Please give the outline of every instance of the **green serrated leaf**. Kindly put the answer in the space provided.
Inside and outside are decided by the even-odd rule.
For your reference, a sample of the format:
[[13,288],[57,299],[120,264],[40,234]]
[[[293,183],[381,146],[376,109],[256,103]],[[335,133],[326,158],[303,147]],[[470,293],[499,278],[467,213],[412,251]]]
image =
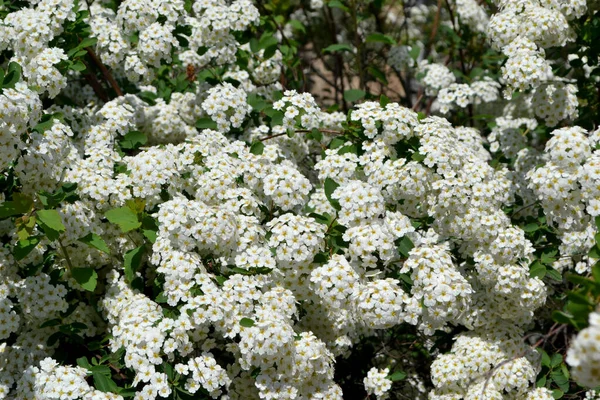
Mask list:
[[553,368],[559,365],[563,362],[563,358],[561,354],[556,353],[554,354],[553,355],[551,359],[550,366],[552,368]]
[[81,357],[76,360],[78,366],[90,370],[92,369],[92,365],[89,362],[87,358],[87,357],[83,356],[85,357]]
[[133,130],[128,132],[119,143],[120,147],[125,150],[131,150],[136,149],[143,145],[147,143],[147,136],[143,133],[137,130]]
[[541,365],[543,366],[550,367],[551,363],[551,359],[547,352],[544,350],[538,347],[536,350],[540,353],[541,353]]
[[57,210],[38,210],[36,213],[38,220],[52,229],[59,232],[65,232],[65,227],[62,222],[62,219],[60,215]]
[[93,292],[97,285],[97,280],[98,276],[96,271],[92,268],[74,268],[70,271],[73,277],[85,290]]
[[110,210],[105,213],[105,217],[112,223],[119,225],[122,232],[127,232],[138,228],[141,226],[141,222],[138,219],[138,215],[132,210],[128,207],[121,207],[114,209]]
[[530,277],[533,278],[538,277],[536,278],[543,279],[546,275],[547,271],[546,266],[542,264],[539,260],[535,260],[529,267]]
[[110,254],[110,250],[104,240],[98,235],[94,233],[89,233],[89,234],[77,240],[97,249],[107,254]]

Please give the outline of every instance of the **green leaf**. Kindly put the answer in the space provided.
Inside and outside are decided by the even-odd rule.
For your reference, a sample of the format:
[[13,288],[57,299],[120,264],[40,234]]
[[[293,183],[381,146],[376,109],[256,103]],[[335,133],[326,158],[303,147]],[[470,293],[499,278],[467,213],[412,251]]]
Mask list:
[[560,399],[564,396],[564,392],[558,389],[554,389],[553,391],[552,389],[552,395],[554,399]]
[[147,144],[147,136],[143,133],[137,130],[133,130],[128,132],[119,143],[120,147],[125,150],[131,150],[136,149],[142,145]]
[[414,246],[414,244],[408,236],[404,236],[399,242],[398,246],[398,250],[401,255],[405,258],[409,258],[409,253],[412,249]]
[[338,201],[338,200],[331,198],[332,193],[340,186],[334,180],[330,178],[326,178],[324,184],[324,191],[327,198],[330,203],[337,211],[341,210],[341,207]]
[[216,130],[217,128],[217,123],[210,118],[208,117],[204,117],[206,118],[201,118],[196,121],[196,128],[201,129],[209,129]]
[[57,210],[38,210],[36,213],[38,226],[41,228],[48,238],[49,240],[53,241],[59,239],[60,233],[65,231],[65,227],[62,222],[60,215]]
[[421,162],[425,160],[426,156],[427,155],[422,154],[417,151],[411,155],[411,159],[414,161]]
[[588,254],[589,257],[595,259],[600,259],[600,246],[596,245],[594,245],[590,250]]
[[404,379],[408,376],[407,375],[405,372],[401,371],[397,371],[392,374],[386,377],[393,382],[399,381]]
[[531,279],[536,277],[540,279],[543,279],[546,275],[547,271],[545,266],[540,262],[537,260],[531,264],[529,268],[530,275]]
[[365,97],[366,93],[365,91],[358,89],[349,89],[351,90],[346,90],[344,93],[344,99],[349,102],[354,102],[359,100]]
[[139,268],[141,266],[141,262],[144,251],[144,246],[141,246],[134,249],[127,251],[124,256],[124,265],[125,275],[130,283],[135,277],[135,273]]
[[72,63],[69,67],[69,69],[76,71],[85,71],[86,69],[86,65],[80,60],[79,60],[74,63]]
[[90,370],[92,369],[92,365],[89,362],[87,358],[87,357],[83,356],[85,357],[81,357],[76,360],[78,366]]
[[240,321],[240,325],[244,327],[250,328],[250,327],[254,326],[255,322],[254,320],[247,318],[242,318]]
[[346,12],[350,12],[350,9],[341,2],[342,1],[336,0],[332,0],[328,2],[327,5],[332,8],[337,8],[342,10]]
[[306,33],[306,30],[303,24],[298,20],[293,19],[295,20],[291,20],[287,23],[289,23],[291,27],[303,33]]
[[118,390],[118,386],[110,377],[103,374],[99,372],[93,372],[93,376],[94,384],[97,390],[104,392],[112,392],[116,393]]
[[16,260],[19,261],[26,257],[35,247],[39,244],[40,240],[38,237],[31,237],[25,240],[19,240],[16,245],[13,249],[13,255]]
[[98,276],[96,271],[92,268],[73,268],[71,271],[73,278],[86,290],[93,292],[97,285],[97,280]]
[[19,82],[22,74],[22,69],[19,63],[14,62],[10,62],[6,73],[3,79],[2,88],[7,88],[14,89],[15,85]]
[[543,253],[541,257],[541,262],[547,265],[549,265],[555,262],[556,260],[556,258],[557,250],[551,250],[553,251],[545,252]]
[[61,217],[57,210],[38,210],[36,213],[38,220],[52,229],[59,232],[65,232],[65,226],[63,225]]
[[559,365],[563,362],[563,358],[561,354],[558,353],[554,353],[551,359],[550,367],[553,368]]
[[77,47],[82,48],[90,47],[96,45],[97,41],[98,41],[97,38],[89,37],[82,40]]
[[136,213],[128,207],[122,207],[110,210],[105,213],[105,217],[112,223],[119,225],[122,232],[127,232],[139,228],[141,224]]
[[261,141],[257,141],[253,143],[252,144],[250,148],[250,153],[254,154],[255,155],[262,155],[265,147],[263,142]]
[[89,233],[89,234],[77,240],[97,249],[107,254],[110,254],[110,250],[104,240],[98,235],[94,233]]
[[524,231],[527,232],[534,232],[540,229],[540,226],[536,223],[527,223],[523,228]]
[[25,214],[29,212],[33,206],[33,201],[31,197],[20,193],[13,193],[13,201],[6,201],[0,205],[0,220],[11,216]]
[[563,281],[563,277],[562,277],[561,273],[554,269],[555,268],[547,268],[546,271],[546,276],[547,276],[556,281],[561,282]]
[[563,374],[561,370],[555,370],[550,373],[550,376],[556,385],[558,385],[560,389],[564,392],[568,391],[570,386],[569,381]]
[[344,51],[353,52],[353,47],[348,44],[340,43],[342,44],[333,44],[323,49],[322,52],[325,53],[343,52]]
[[556,310],[552,312],[552,319],[556,322],[563,324],[572,324],[572,320],[573,316],[562,311]]
[[365,42],[369,43],[376,42],[394,45],[396,44],[396,41],[391,37],[387,35],[380,33],[372,33],[366,37]]
[[418,58],[421,52],[421,49],[418,45],[414,45],[409,52],[409,54],[412,59],[416,61]]
[[550,367],[551,363],[551,359],[547,352],[542,349],[538,347],[536,350],[541,353],[541,365],[543,366]]

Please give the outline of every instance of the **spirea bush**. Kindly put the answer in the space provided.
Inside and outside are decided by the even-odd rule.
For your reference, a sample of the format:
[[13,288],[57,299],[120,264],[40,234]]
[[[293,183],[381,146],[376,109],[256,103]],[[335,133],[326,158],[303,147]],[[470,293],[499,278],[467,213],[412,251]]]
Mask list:
[[45,400],[337,399],[490,400],[600,399],[600,1],[587,0],[3,0],[0,11],[0,399]]

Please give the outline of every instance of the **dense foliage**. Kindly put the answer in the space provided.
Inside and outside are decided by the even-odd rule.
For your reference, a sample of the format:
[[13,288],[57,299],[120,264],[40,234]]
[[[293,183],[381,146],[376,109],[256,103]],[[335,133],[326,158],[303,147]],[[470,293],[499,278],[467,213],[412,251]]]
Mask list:
[[589,0],[0,0],[0,369],[0,399],[342,399],[600,399],[600,153],[600,2]]

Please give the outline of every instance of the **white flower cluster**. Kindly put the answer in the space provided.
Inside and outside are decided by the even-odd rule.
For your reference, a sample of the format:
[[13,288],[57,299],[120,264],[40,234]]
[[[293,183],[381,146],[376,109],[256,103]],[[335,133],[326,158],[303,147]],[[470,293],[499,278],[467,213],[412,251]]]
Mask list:
[[[504,53],[509,58],[502,68],[503,77],[507,85],[504,96],[509,100],[514,90],[524,91],[530,88],[536,89],[543,83],[552,79],[553,75],[549,63],[545,58],[544,48],[563,46],[569,41],[574,40],[574,35],[568,22],[586,13],[587,7],[585,0],[559,0],[550,2],[530,0],[521,1],[513,0],[498,0],[499,12],[492,16],[487,29],[489,37],[493,46]],[[568,116],[572,116],[572,111],[564,113]],[[553,125],[554,118],[550,118],[550,123]],[[560,104],[561,98],[555,99]],[[561,117],[560,110],[556,115]],[[547,93],[548,97],[553,94]]]
[[374,394],[377,399],[383,400],[389,397],[388,392],[392,384],[391,380],[387,379],[387,375],[389,374],[389,369],[387,368],[380,370],[374,367],[369,370],[366,377],[364,379],[364,385],[366,390],[369,395]]
[[589,314],[589,327],[580,331],[571,343],[567,354],[566,361],[571,367],[571,372],[577,382],[581,385],[588,387],[596,387],[600,385],[600,326],[600,315],[597,311]]
[[208,96],[202,104],[202,109],[217,123],[219,131],[226,132],[232,128],[239,128],[244,120],[245,116],[251,111],[251,107],[246,102],[247,95],[244,90],[236,88],[231,83],[226,83],[212,88],[208,91]]
[[447,87],[456,82],[456,78],[452,72],[444,65],[435,63],[423,63],[418,68],[419,72],[422,76],[421,80],[425,86],[426,94],[429,95],[436,95],[442,89]]
[[438,94],[437,100],[440,106],[440,112],[447,113],[456,106],[464,108],[470,104],[477,104],[493,102],[499,99],[499,94],[500,84],[490,78],[486,77],[484,79],[475,81],[470,84],[463,84],[453,83],[448,86],[441,89]]
[[319,119],[321,112],[313,97],[308,93],[298,93],[294,90],[284,92],[284,96],[273,104],[273,108],[284,112],[283,125],[284,129],[294,129],[297,125],[305,129],[310,129],[319,127],[320,123]]

